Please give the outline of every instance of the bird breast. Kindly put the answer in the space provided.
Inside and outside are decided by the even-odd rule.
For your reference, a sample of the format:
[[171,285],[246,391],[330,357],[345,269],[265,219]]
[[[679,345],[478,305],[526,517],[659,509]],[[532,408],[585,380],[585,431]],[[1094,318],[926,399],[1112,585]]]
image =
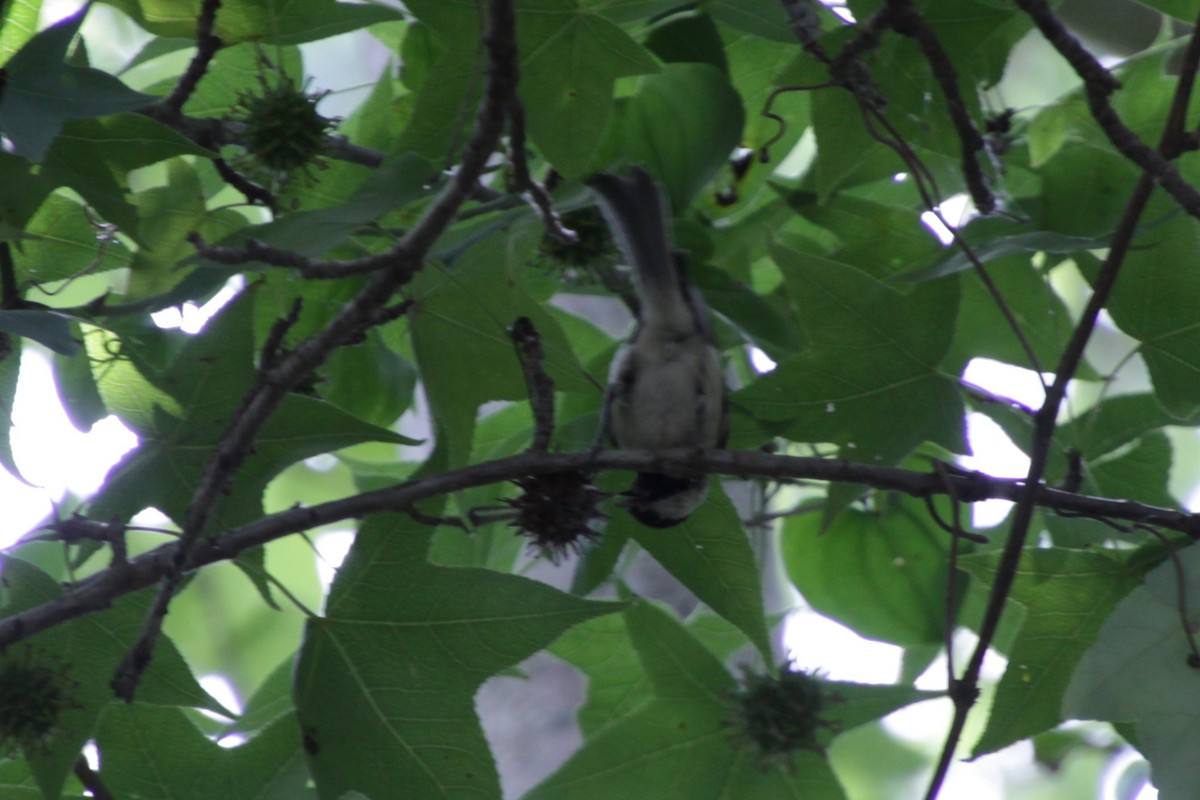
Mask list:
[[719,446],[721,418],[714,410],[723,402],[723,381],[719,356],[715,348],[697,333],[686,336],[663,334],[644,327],[625,345],[614,361],[610,379],[617,387],[611,411],[611,431],[619,447],[626,449],[658,450],[685,447],[713,448]]

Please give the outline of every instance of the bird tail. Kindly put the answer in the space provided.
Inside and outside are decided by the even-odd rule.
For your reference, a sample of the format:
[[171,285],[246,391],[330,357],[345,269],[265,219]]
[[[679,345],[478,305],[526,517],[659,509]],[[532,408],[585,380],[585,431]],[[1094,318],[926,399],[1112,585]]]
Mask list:
[[627,179],[607,173],[599,173],[587,182],[598,195],[600,209],[613,232],[620,250],[633,269],[642,307],[640,315],[642,323],[682,331],[694,330],[697,325],[694,307],[677,262],[671,235],[671,214],[669,202],[663,190],[645,170],[635,167]]

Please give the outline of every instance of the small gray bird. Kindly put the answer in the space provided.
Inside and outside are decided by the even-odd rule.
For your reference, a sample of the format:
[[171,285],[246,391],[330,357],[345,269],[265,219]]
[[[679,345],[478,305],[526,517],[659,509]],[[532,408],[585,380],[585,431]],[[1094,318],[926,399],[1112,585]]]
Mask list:
[[[602,172],[588,182],[599,198],[599,206],[633,272],[639,305],[636,329],[616,355],[611,365],[601,429],[623,450],[662,450],[676,448],[724,448],[728,433],[727,403],[720,356],[714,344],[707,308],[697,290],[684,277],[680,256],[672,245],[670,203],[659,185],[642,169],[634,168],[627,179]],[[665,528],[680,524],[706,500],[709,482],[704,475],[639,472],[627,496],[626,505],[632,516],[647,526]]]

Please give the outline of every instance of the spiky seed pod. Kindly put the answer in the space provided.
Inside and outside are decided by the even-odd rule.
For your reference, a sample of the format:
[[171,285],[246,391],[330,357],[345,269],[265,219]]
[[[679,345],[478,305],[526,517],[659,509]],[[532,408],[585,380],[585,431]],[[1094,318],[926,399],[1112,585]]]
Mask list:
[[729,721],[738,744],[754,751],[764,769],[776,764],[790,770],[793,756],[801,750],[824,752],[823,734],[837,726],[823,717],[830,703],[840,699],[829,693],[818,675],[784,665],[777,676],[747,672],[743,675],[742,686],[733,693],[733,708]]
[[602,280],[605,272],[609,272],[621,260],[610,230],[596,207],[587,207],[563,214],[562,223],[564,227],[575,232],[579,238],[577,242],[571,244],[565,243],[548,234],[543,235],[535,262],[547,271],[559,271],[566,283],[578,285],[594,284]]
[[325,150],[328,135],[336,126],[337,120],[325,117],[317,112],[317,104],[327,93],[307,93],[289,77],[280,75],[274,82],[260,75],[261,92],[257,94],[244,93],[239,99],[236,117],[244,125],[242,139],[248,152],[258,164],[277,175],[283,176],[318,165]]
[[30,651],[26,650],[22,655],[10,655],[0,662],[0,753],[9,754],[19,746],[27,754],[39,754],[47,749],[57,730],[61,715],[66,710],[79,707],[75,694],[79,686],[70,677],[70,667],[64,664],[52,666],[35,660]]
[[554,563],[570,552],[580,552],[598,535],[590,526],[590,520],[604,516],[598,511],[598,502],[605,497],[605,493],[593,486],[588,475],[580,470],[541,475],[527,476],[514,482],[523,490],[519,497],[503,501],[516,510],[517,515],[510,525],[521,530],[531,541],[531,546]]

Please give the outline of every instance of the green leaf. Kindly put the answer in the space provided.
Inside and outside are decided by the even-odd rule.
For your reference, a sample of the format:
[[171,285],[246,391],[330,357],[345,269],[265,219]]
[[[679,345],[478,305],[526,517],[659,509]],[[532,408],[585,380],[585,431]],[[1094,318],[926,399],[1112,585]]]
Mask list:
[[[618,78],[657,71],[658,65],[653,56],[610,20],[580,10],[573,0],[523,0],[516,4],[521,65],[520,94],[524,102],[528,136],[557,170],[567,177],[578,177],[586,170],[608,127],[612,108],[613,83]],[[447,39],[448,48],[424,80],[413,113],[414,127],[405,134],[402,144],[434,159],[447,157],[446,129],[458,130],[473,107],[478,88],[466,91],[473,81],[476,87],[474,53],[479,35],[479,17],[473,3],[417,0],[407,4],[416,16]]]
[[[141,441],[112,471],[92,510],[100,519],[115,515],[123,520],[151,505],[177,521],[181,520],[204,469],[254,377],[252,332],[254,290],[247,290],[211,321],[202,336],[189,338],[161,376],[152,376],[154,386],[177,404],[172,408],[158,405],[138,415],[124,415],[125,421],[136,429]],[[320,401],[298,395],[287,396],[256,438],[256,447],[238,473],[237,479],[212,513],[213,527],[229,527],[262,515],[262,494],[268,482],[287,466],[299,460],[368,440],[412,444],[413,440],[369,424]],[[101,392],[113,392],[111,376],[100,377]]]
[[748,33],[758,38],[767,39],[794,46],[797,40],[789,24],[782,4],[764,3],[759,0],[720,0],[708,3],[710,13],[720,22]]
[[[298,47],[279,45],[270,48],[269,67],[264,63],[262,46],[252,43],[243,43],[220,48],[210,63],[201,81],[184,106],[184,111],[188,116],[205,117],[223,117],[237,115],[240,100],[247,94],[258,96],[263,92],[262,81],[269,80],[273,83],[286,78],[292,80],[296,86],[306,85],[301,53]],[[148,89],[166,94],[174,88],[175,78],[167,77]],[[195,37],[192,32],[187,38],[194,41]]]
[[1126,205],[1129,188],[1136,180],[1139,171],[1126,159],[1105,149],[1083,144],[1065,146],[1040,169],[1042,184],[1040,226],[1043,230],[1059,232],[1073,237],[1106,238],[1110,235]]
[[1196,798],[1195,754],[1200,738],[1192,710],[1200,706],[1200,688],[1195,667],[1189,664],[1188,636],[1194,636],[1197,616],[1194,604],[1186,608],[1187,620],[1181,619],[1180,598],[1182,592],[1194,599],[1200,592],[1200,548],[1188,547],[1146,574],[1144,582],[1121,601],[1100,628],[1094,645],[1083,654],[1062,699],[1062,712],[1067,718],[1096,719],[1133,723],[1139,748],[1151,763],[1153,782],[1164,798]]
[[136,195],[139,220],[137,239],[140,246],[131,263],[131,279],[124,295],[129,299],[139,299],[162,293],[179,284],[189,271],[179,268],[179,262],[195,253],[194,247],[186,238],[195,231],[210,240],[219,240],[232,228],[241,228],[246,220],[240,215],[228,210],[223,213],[210,214],[207,209],[198,172],[182,158],[176,158],[167,163],[168,184],[147,189]]
[[718,484],[711,488],[709,500],[683,523],[667,532],[642,526],[625,517],[611,526],[620,537],[626,531],[669,572],[715,612],[742,631],[764,657],[769,658],[770,650],[762,602],[762,586],[759,564],[735,510]]
[[[59,398],[72,425],[80,431],[89,431],[94,424],[108,415],[108,411],[105,407],[97,387],[86,350],[81,348],[70,356],[57,355],[52,362],[53,374]],[[82,339],[82,334],[76,330],[75,336]]]
[[49,179],[74,189],[105,218],[130,234],[134,234],[138,227],[137,210],[127,200],[126,173],[178,155],[191,155],[211,158],[214,154],[161,123],[141,115],[124,113],[101,118],[66,122],[46,157],[43,174]]
[[1134,394],[1108,397],[1075,419],[1059,426],[1056,436],[1067,445],[1075,448],[1089,461],[1097,460],[1158,428],[1172,424],[1173,419],[1152,394]]
[[[310,620],[296,669],[295,696],[313,774],[323,797],[337,797],[353,788],[377,800],[395,797],[445,798],[499,796],[498,780],[472,703],[476,690],[487,678],[542,649],[571,626],[621,609],[623,605],[578,599],[531,580],[481,569],[436,567],[425,560],[428,530],[404,517],[375,516],[364,525],[334,583],[324,618]],[[369,748],[361,747],[364,735],[374,744]]]
[[[7,800],[45,800],[45,796],[38,786],[36,781],[30,772],[27,763],[21,760],[7,760],[0,760],[0,795]],[[58,800],[84,800],[88,796],[74,792],[61,794]]]
[[1200,413],[1200,400],[1194,391],[1200,376],[1200,327],[1195,324],[1192,311],[1200,301],[1200,227],[1189,217],[1179,216],[1146,235],[1153,240],[1152,246],[1132,250],[1127,255],[1122,269],[1138,276],[1136,280],[1118,281],[1107,309],[1121,329],[1142,343],[1142,354],[1150,371],[1156,394],[1167,411],[1178,418],[1191,418]]
[[[613,84],[617,78],[654,72],[659,68],[654,58],[616,25],[602,17],[577,11],[573,0],[527,0],[528,13],[519,15],[522,56],[520,93],[525,105],[529,136],[551,163],[566,177],[579,177],[587,168],[607,129],[612,109]],[[703,95],[691,94],[692,98],[703,103],[696,108],[697,116],[710,120]],[[723,139],[723,131],[716,131],[715,139]],[[713,136],[714,130],[706,127],[705,131]]]
[[[978,261],[986,265],[1010,255],[1027,254],[1025,259],[1011,260],[1007,263],[1027,262],[1032,255],[1039,252],[1062,254],[1074,253],[1090,249],[1100,249],[1108,246],[1108,238],[1073,236],[1047,231],[1040,231],[989,238],[978,244],[974,243],[973,228],[968,227],[965,231],[973,253]],[[930,280],[975,269],[973,263],[961,250],[954,248],[946,257],[931,267],[920,269],[903,275],[901,280],[918,281]]]
[[598,731],[561,769],[525,796],[527,800],[601,800],[616,796],[661,797],[684,797],[702,800],[735,797],[774,797],[810,800],[839,800],[844,796],[826,760],[810,751],[797,752],[791,774],[778,770],[762,771],[751,753],[736,748],[726,721],[730,712],[728,695],[735,683],[722,664],[667,613],[645,603],[637,603],[624,615],[634,647],[655,691],[656,699]]
[[[1138,584],[1138,572],[1107,554],[1052,548],[1029,549],[1023,556],[1009,600],[1022,605],[1026,612],[1023,626],[1008,653],[1008,666],[998,688],[986,729],[972,753],[976,757],[999,750],[1012,743],[1057,726],[1063,718],[1060,712],[1063,695],[1084,652],[1091,646],[1110,611]],[[992,552],[962,556],[958,565],[989,588],[994,581],[1000,553]]]
[[50,195],[28,222],[26,229],[31,238],[18,244],[14,256],[20,280],[42,283],[66,279],[85,272],[102,272],[129,266],[132,258],[127,248],[118,241],[101,242],[98,238],[100,232],[80,204],[58,194]]
[[[394,9],[370,3],[339,3],[332,0],[224,0],[216,17],[214,32],[227,47],[243,42],[280,45],[295,45],[344,33],[382,22],[403,19],[403,15]],[[202,0],[105,0],[134,19],[145,29],[158,36],[194,39]]]
[[40,12],[41,0],[13,0],[6,4],[0,23],[0,66],[4,65],[17,51],[35,35]]
[[0,179],[5,185],[22,186],[22,192],[9,192],[0,197],[0,239],[8,241],[29,238],[20,230],[43,204],[49,194],[55,187],[55,183],[44,178],[35,166],[26,159],[0,152]]
[[734,395],[735,403],[797,442],[831,442],[839,445],[841,457],[884,465],[896,464],[926,439],[958,452],[966,451],[962,427],[963,408],[954,383],[938,372],[937,365],[950,347],[959,294],[956,283],[944,281],[922,284],[907,294],[848,265],[781,246],[772,249],[809,338],[805,351],[780,361],[776,369]]
[[528,272],[508,272],[502,238],[494,236],[467,250],[451,270],[426,269],[412,285],[417,302],[409,316],[414,351],[434,418],[444,421],[474,418],[477,406],[492,399],[519,400],[528,397],[525,383],[507,327],[520,316],[530,317],[541,337],[546,358],[544,368],[558,390],[598,392],[578,363],[562,329],[538,299],[529,294]]
[[578,668],[588,679],[587,699],[577,712],[578,723],[584,736],[589,739],[606,726],[638,709],[651,699],[651,686],[630,642],[624,615],[610,615],[590,620],[567,631],[549,648],[549,652]]
[[292,680],[295,658],[290,654],[266,678],[246,703],[244,710],[240,717],[229,725],[226,733],[241,733],[245,734],[258,732],[285,715],[290,714],[294,709],[292,698]]
[[[109,682],[117,665],[140,631],[156,590],[149,588],[120,598],[106,611],[90,614],[46,631],[6,651],[2,660],[35,663],[61,674],[68,704],[59,715],[55,733],[43,752],[25,752],[38,784],[48,796],[56,796],[84,744],[91,736],[102,709],[114,699]],[[200,687],[172,642],[160,636],[154,658],[138,690],[138,701],[156,704],[200,707],[223,713],[228,713]],[[11,555],[3,560],[3,578],[8,600],[4,613],[10,615],[59,598],[63,593],[60,583],[33,565]]]
[[1190,23],[1195,21],[1196,9],[1188,0],[1139,0],[1142,4],[1158,10],[1179,20]]
[[1172,464],[1172,448],[1166,434],[1160,430],[1147,433],[1131,448],[1123,452],[1117,457],[1090,464],[1087,476],[1102,497],[1124,498],[1162,507],[1177,507],[1178,503],[1168,489],[1169,475]]
[[[1073,328],[1068,310],[1045,276],[1032,266],[1029,256],[1022,255],[998,260],[987,266],[988,275],[1043,370],[1055,364],[1067,342]],[[969,274],[962,277],[962,297],[958,311],[957,334],[947,364],[965,364],[972,358],[984,357],[1032,369],[1029,356],[982,279],[977,274]]]
[[4,358],[0,358],[0,466],[10,474],[20,480],[24,481],[14,459],[11,443],[13,405],[19,378],[23,342],[19,339],[0,339],[0,346],[6,350]]
[[355,234],[370,223],[426,194],[426,184],[434,169],[425,159],[409,154],[388,160],[377,169],[372,171],[343,203],[285,215],[263,224],[242,229],[219,243],[224,246],[239,246],[249,239],[256,239],[290,251],[313,257],[320,257]]
[[101,720],[96,737],[101,756],[100,777],[116,797],[171,800],[229,800],[233,798],[254,798],[264,800],[300,800],[317,797],[310,786],[301,746],[301,732],[292,713],[278,719],[251,741],[229,749],[210,740],[178,709],[123,704],[109,706]]
[[917,501],[896,499],[880,512],[844,511],[824,529],[820,515],[809,513],[787,518],[781,553],[790,580],[813,608],[853,629],[866,637],[905,646],[941,642],[945,625],[948,535],[935,527]]
[[363,343],[338,349],[328,361],[328,380],[321,385],[322,395],[328,402],[369,423],[386,427],[392,424],[409,406],[412,400],[417,377],[413,365],[386,346],[378,335],[368,335]]
[[12,143],[12,153],[38,162],[42,160],[67,120],[80,119],[136,109],[155,101],[154,97],[131,90],[114,77],[95,69],[71,66],[66,63],[67,51],[87,11],[87,6],[78,13],[35,35],[5,65],[5,83],[0,99],[0,129]]
[[80,342],[74,337],[70,317],[51,311],[39,309],[15,309],[13,310],[0,310],[0,332],[31,339],[62,355],[71,355],[81,350]]
[[683,211],[726,163],[740,140],[745,116],[740,98],[725,75],[711,65],[690,63],[666,64],[659,73],[642,78],[637,94],[621,106],[618,137],[618,151],[627,162],[644,166],[664,182],[674,208]]

